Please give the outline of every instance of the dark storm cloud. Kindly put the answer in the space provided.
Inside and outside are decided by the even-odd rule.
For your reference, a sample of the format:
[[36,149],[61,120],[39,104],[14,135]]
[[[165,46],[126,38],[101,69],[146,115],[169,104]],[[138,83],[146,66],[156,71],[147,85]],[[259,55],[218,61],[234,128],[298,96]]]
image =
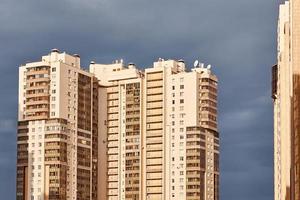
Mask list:
[[221,164],[221,200],[273,200],[273,194],[272,112],[272,108],[270,96],[270,66],[276,62],[276,30],[278,3],[271,0],[212,0],[208,1],[200,0],[187,0],[183,1],[173,0],[154,0],[150,1],[134,0],[117,1],[113,0],[58,0],[46,1],[28,0],[24,1],[10,0],[1,0],[0,5],[0,62],[1,70],[0,89],[1,93],[0,132],[0,195],[6,199],[15,199],[15,178],[16,136],[15,124],[17,108],[17,87],[18,65],[30,61],[36,61],[43,55],[48,53],[51,48],[56,48],[81,55],[83,65],[87,67],[90,60],[107,63],[115,59],[122,58],[129,62],[134,62],[142,67],[149,66],[159,57],[166,58],[185,59],[190,66],[195,59],[212,64],[219,79],[219,127],[222,141]]

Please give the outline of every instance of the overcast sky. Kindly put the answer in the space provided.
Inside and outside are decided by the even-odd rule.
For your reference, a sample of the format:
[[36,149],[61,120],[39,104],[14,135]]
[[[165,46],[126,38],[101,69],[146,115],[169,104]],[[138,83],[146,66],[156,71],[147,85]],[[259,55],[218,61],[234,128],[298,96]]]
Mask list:
[[219,78],[219,128],[221,139],[221,200],[273,200],[273,153],[272,102],[270,96],[271,67],[276,61],[276,31],[279,0],[118,0],[50,0],[46,1],[36,0],[0,0],[0,6],[0,116],[0,198],[8,200],[15,198],[16,130],[18,70],[19,65],[26,62],[39,60],[41,56],[49,53],[52,48],[57,48],[70,54],[77,53],[81,56],[82,65],[87,67],[90,61],[94,60],[99,63],[110,63],[114,60],[122,58],[127,62],[133,62],[142,67],[148,67],[160,57],[165,58],[184,59],[190,67],[196,58],[205,63],[213,65],[213,70]]

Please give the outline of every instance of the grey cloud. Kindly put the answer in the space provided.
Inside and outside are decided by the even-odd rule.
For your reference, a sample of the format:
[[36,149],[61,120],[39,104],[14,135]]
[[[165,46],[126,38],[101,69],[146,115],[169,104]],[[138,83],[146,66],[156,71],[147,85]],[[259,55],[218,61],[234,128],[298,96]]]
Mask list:
[[151,65],[158,57],[169,58],[184,58],[190,66],[196,58],[213,65],[213,69],[219,77],[219,119],[222,150],[221,159],[221,200],[239,200],[258,199],[269,200],[273,199],[272,170],[272,109],[270,95],[270,68],[276,61],[276,30],[278,3],[271,0],[212,0],[208,1],[200,0],[188,0],[184,1],[174,0],[146,0],[128,0],[124,1],[108,0],[59,0],[45,1],[29,0],[25,1],[9,0],[1,0],[0,5],[0,67],[1,71],[0,88],[1,93],[0,104],[0,177],[0,194],[7,199],[14,199],[15,182],[15,148],[16,131],[13,124],[3,125],[5,120],[14,120],[17,115],[17,66],[28,61],[33,61],[48,53],[51,48],[56,48],[81,55],[83,65],[88,66],[90,60],[107,63],[120,58],[133,62],[142,67]]

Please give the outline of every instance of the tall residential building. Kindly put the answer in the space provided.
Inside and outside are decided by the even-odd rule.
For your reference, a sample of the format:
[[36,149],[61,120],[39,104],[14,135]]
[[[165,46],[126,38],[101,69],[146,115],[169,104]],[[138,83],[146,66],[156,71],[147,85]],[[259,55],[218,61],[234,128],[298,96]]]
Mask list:
[[80,59],[78,55],[72,56],[54,49],[49,55],[43,56],[41,61],[29,63],[22,65],[19,69],[19,106],[17,144],[17,193],[16,195],[18,200],[49,200],[66,199],[73,200],[77,199],[86,200],[97,199],[98,147],[98,84],[93,75],[81,69],[80,68]]
[[49,55],[43,56],[41,61],[26,64],[20,67],[19,80],[19,115],[18,138],[17,183],[17,199],[28,200],[74,199],[87,200],[186,200],[219,200],[219,135],[217,127],[217,78],[209,68],[201,64],[188,71],[183,60],[167,60],[159,59],[152,67],[140,70],[132,63],[125,65],[122,60],[111,64],[97,64],[91,61],[89,73],[81,69],[79,55],[72,56],[54,49]]
[[290,0],[281,5],[280,6],[278,25],[278,64],[273,67],[272,96],[274,100],[274,200],[296,200],[300,199],[300,174],[299,170],[300,164],[300,125],[299,121],[300,117],[300,109],[299,105],[300,101],[300,21],[300,0]]
[[97,78],[99,82],[99,131],[100,135],[99,142],[99,159],[107,163],[99,168],[99,195],[100,199],[141,199],[141,174],[141,150],[142,114],[142,92],[143,84],[142,79],[143,75],[132,63],[126,68],[122,62],[107,65],[91,63],[90,70]]
[[99,83],[99,160],[108,162],[99,169],[99,192],[100,199],[116,200],[123,199],[136,199],[140,200],[147,199],[195,199],[215,200],[219,199],[219,136],[217,130],[217,79],[208,68],[200,67],[193,68],[190,72],[186,71],[184,60],[160,60],[155,62],[152,68],[147,68],[143,71],[137,69],[134,64],[125,65],[122,61],[111,64],[97,64],[92,62],[90,66],[90,72],[94,74]]

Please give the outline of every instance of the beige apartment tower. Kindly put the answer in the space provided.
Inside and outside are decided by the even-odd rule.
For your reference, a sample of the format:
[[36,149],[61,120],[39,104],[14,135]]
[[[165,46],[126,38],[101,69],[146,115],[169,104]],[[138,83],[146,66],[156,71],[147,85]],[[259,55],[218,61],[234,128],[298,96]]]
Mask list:
[[17,155],[17,192],[16,196],[18,200],[62,200],[66,199],[73,200],[79,199],[86,200],[97,199],[98,145],[98,84],[93,75],[80,69],[80,59],[78,55],[72,56],[54,49],[49,55],[43,56],[41,61],[29,63],[22,65],[19,69],[19,103]]
[[187,70],[183,60],[158,60],[150,67],[140,71],[133,63],[126,64],[120,59],[111,64],[98,64],[92,61],[87,72],[80,68],[80,59],[78,55],[69,55],[54,49],[49,55],[43,56],[41,61],[26,64],[19,68],[19,108],[17,182],[17,200],[51,200],[57,199],[66,200],[174,200],[219,200],[219,135],[217,125],[217,78],[212,72],[209,66],[197,63],[191,70]]
[[98,192],[100,199],[117,200],[145,200],[174,199],[219,200],[219,137],[217,129],[217,79],[208,68],[204,68],[203,64],[187,71],[183,60],[167,60],[159,59],[151,68],[147,68],[141,71],[132,62],[126,66],[122,60],[111,64],[97,64],[91,61],[90,70],[98,80],[99,86],[99,160],[106,160],[106,164],[99,167],[99,182]]
[[300,200],[300,194],[300,125],[300,69],[300,0],[290,0],[281,5],[280,6],[278,25],[278,64],[273,67],[272,95],[274,102],[274,200]]

